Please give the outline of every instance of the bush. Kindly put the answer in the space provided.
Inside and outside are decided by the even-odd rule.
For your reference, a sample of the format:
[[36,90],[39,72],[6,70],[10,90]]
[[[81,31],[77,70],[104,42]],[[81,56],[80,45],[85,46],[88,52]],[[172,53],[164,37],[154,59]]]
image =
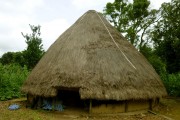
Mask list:
[[163,81],[167,91],[170,96],[179,97],[180,97],[180,73],[176,73],[178,74],[163,74],[162,73],[161,78]]
[[146,58],[156,71],[158,74],[162,74],[163,72],[163,74],[166,73],[166,66],[165,62],[163,62],[161,58],[157,55],[156,55],[155,51],[150,47],[145,45],[144,46],[140,48],[140,51]]
[[5,100],[9,99],[16,98],[20,97],[21,95],[20,89],[24,81],[27,77],[28,73],[29,73],[27,67],[21,67],[20,65],[14,64],[6,65],[2,65],[0,62],[0,100]]

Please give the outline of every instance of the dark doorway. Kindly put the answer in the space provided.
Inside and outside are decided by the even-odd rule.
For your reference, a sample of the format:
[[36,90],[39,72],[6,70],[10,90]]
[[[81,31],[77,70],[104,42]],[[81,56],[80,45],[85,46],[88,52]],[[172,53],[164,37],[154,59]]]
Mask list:
[[81,100],[80,98],[79,91],[77,90],[59,90],[58,92],[57,99],[62,101],[62,104],[67,107],[73,107],[80,108],[84,108],[88,107],[88,105],[86,101],[87,100]]

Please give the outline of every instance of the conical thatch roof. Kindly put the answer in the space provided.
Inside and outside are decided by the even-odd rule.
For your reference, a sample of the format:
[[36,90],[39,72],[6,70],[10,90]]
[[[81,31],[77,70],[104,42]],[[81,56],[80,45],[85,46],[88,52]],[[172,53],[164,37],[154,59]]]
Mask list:
[[32,71],[28,78],[25,82],[22,88],[22,91],[35,95],[48,97],[57,95],[58,90],[63,89],[75,90],[79,90],[79,92],[81,99],[113,100],[143,99],[147,99],[151,98],[160,97],[166,95],[166,91],[162,82],[157,74],[153,68],[148,62],[143,55],[136,50],[134,46],[129,43],[116,29],[111,26],[103,16],[95,11],[90,10],[81,17],[67,30],[54,42],[43,57]]

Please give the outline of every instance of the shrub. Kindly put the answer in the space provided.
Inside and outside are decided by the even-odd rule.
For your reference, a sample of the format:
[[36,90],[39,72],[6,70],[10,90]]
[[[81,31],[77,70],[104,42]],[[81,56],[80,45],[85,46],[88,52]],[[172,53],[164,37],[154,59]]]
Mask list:
[[0,64],[0,100],[5,100],[9,99],[16,98],[20,97],[21,95],[20,89],[24,81],[27,77],[28,73],[29,73],[27,67],[21,67],[20,65],[14,64],[4,65]]
[[179,97],[180,97],[180,73],[176,73],[178,74],[163,74],[162,73],[161,78],[163,81],[167,91],[170,96]]

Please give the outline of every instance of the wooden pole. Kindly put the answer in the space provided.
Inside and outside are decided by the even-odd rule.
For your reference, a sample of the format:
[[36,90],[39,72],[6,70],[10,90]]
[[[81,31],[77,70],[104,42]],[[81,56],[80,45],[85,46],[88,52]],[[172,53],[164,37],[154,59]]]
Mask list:
[[52,99],[52,110],[55,111],[55,97],[50,98]]
[[153,100],[151,99],[149,99],[149,110],[152,110],[152,104]]
[[90,99],[89,110],[90,115],[92,112],[92,99]]
[[125,112],[128,112],[128,103],[126,99],[125,102]]

